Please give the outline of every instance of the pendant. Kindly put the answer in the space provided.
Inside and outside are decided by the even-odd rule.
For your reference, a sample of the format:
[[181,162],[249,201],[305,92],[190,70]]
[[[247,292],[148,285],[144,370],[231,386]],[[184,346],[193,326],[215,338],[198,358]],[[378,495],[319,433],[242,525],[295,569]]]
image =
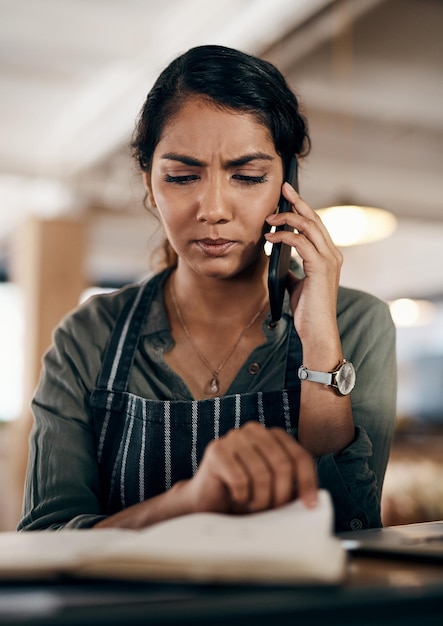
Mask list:
[[215,376],[210,380],[209,385],[209,390],[212,395],[216,395],[219,391],[219,382],[217,377]]

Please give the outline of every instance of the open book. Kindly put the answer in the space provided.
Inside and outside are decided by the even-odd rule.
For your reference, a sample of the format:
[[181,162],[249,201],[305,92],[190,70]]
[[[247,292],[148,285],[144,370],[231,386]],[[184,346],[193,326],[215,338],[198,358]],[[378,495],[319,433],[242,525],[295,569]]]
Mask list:
[[0,533],[0,579],[55,577],[63,575],[142,580],[213,582],[279,584],[332,584],[340,582],[344,576],[346,553],[340,542],[332,533],[333,517],[332,504],[328,492],[320,490],[318,506],[309,510],[298,500],[276,509],[242,516],[234,516],[212,513],[191,514],[159,523],[143,530],[100,529],[63,530],[58,532],[40,531],[16,533]]

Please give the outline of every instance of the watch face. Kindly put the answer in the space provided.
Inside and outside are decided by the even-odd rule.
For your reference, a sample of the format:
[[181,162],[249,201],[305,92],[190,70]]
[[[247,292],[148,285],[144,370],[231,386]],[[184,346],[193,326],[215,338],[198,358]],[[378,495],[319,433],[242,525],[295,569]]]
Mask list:
[[353,365],[349,362],[345,362],[342,366],[337,373],[336,380],[337,387],[340,394],[345,395],[349,394],[355,386],[356,377],[355,372]]

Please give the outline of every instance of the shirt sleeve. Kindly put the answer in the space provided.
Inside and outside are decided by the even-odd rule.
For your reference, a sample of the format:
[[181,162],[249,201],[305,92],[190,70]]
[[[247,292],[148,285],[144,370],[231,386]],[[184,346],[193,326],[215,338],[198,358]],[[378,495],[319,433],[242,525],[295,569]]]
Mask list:
[[335,510],[335,531],[356,530],[381,526],[381,510],[382,488],[396,423],[396,396],[397,382],[395,336],[395,329],[387,304],[371,295],[354,290],[341,288],[339,293],[338,310],[338,321],[344,357],[353,362],[356,372],[356,386],[350,394],[356,435],[354,441],[340,453],[326,455],[316,460],[320,486],[330,490]]
[[344,289],[339,297],[339,308],[338,321],[344,357],[353,362],[356,372],[356,384],[351,394],[351,400],[354,425],[364,430],[372,446],[372,451],[368,459],[368,469],[375,474],[378,498],[381,500],[382,487],[395,428],[396,417],[397,370],[395,341],[396,333],[389,309],[386,303],[372,296],[354,290]]
[[[324,455],[315,459],[316,463],[319,488],[329,490],[334,508],[334,528],[335,532],[381,527],[380,500],[378,494],[376,474],[370,469],[368,462],[372,455],[372,444],[363,428],[355,427],[355,440],[340,452]],[[298,440],[298,428],[291,430],[291,435]]]
[[372,445],[365,431],[357,426],[355,441],[338,454],[328,454],[317,459],[317,468],[320,487],[326,489],[330,492],[334,504],[335,518],[335,531],[339,532],[367,528],[376,528],[381,526],[380,500],[378,494],[376,475],[369,467],[368,462],[372,455]]
[[[351,394],[351,400],[355,432],[355,440],[338,454],[329,454],[316,459],[320,487],[327,489],[330,493],[334,504],[336,532],[381,527],[381,509],[382,487],[395,428],[397,376],[396,368],[395,329],[387,304],[371,295],[355,290],[340,288],[338,302],[338,323],[344,357],[353,363],[356,371],[356,384]],[[298,436],[296,429],[292,435]]]
[[89,396],[99,370],[104,346],[109,335],[110,320],[103,319],[103,315],[92,306],[84,308],[66,318],[54,333],[53,344],[45,356],[40,380],[32,402],[34,425],[31,433],[29,455],[22,514],[17,530],[34,530],[91,527],[104,516],[100,499],[100,481],[98,464],[96,458],[96,441],[89,414]]

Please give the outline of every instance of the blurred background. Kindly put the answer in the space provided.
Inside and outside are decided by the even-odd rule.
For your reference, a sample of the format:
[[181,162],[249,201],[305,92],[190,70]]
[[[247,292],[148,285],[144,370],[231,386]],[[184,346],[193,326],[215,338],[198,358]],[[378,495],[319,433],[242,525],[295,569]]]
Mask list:
[[[20,507],[28,435],[32,421],[28,407],[54,324],[92,290],[114,288],[149,275],[151,255],[161,236],[156,223],[144,210],[141,181],[128,147],[137,114],[156,76],[173,58],[193,45],[216,43],[235,47],[269,59],[281,69],[299,96],[309,123],[313,149],[300,168],[301,193],[314,209],[346,204],[345,222],[340,222],[336,236],[345,257],[341,284],[368,291],[389,302],[397,328],[397,354],[399,375],[397,432],[385,482],[383,513],[386,525],[443,518],[443,86],[443,1],[429,0],[163,0],[0,0],[0,529],[15,528]],[[364,224],[363,233],[376,232],[372,240],[338,240],[339,234],[357,232],[349,204],[386,210],[395,223],[386,234],[380,225]]]

